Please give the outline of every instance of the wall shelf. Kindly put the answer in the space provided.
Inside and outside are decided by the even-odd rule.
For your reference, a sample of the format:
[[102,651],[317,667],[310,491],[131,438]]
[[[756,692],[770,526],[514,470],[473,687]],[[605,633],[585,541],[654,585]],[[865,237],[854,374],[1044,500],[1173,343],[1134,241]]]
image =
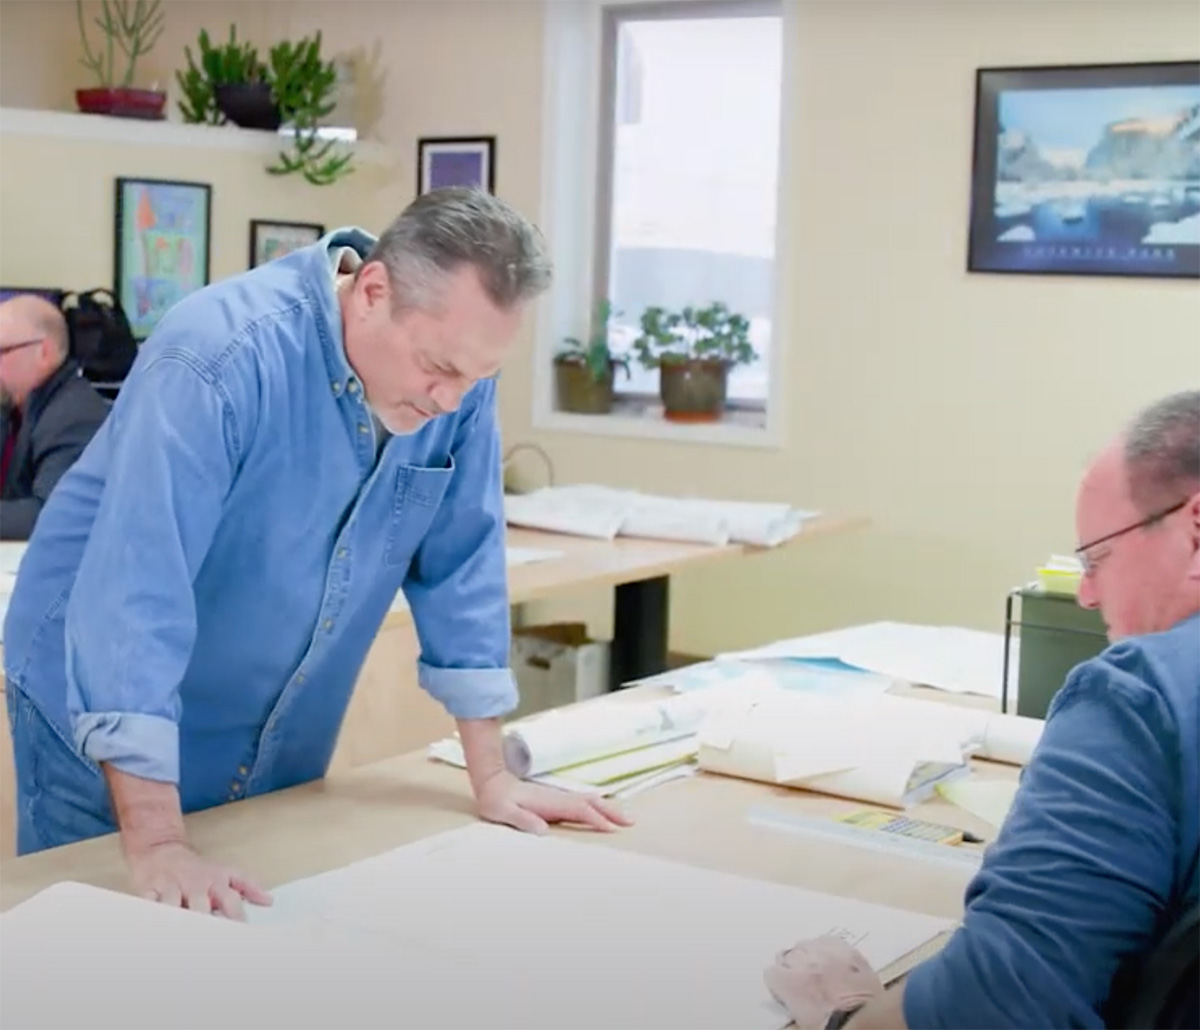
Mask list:
[[[219,149],[271,155],[287,145],[287,135],[239,128],[231,125],[216,126],[184,123],[171,120],[146,120],[62,111],[0,107],[0,134],[7,136],[23,135],[91,142],[104,142],[184,148]],[[393,159],[388,149],[375,141],[354,140],[351,144],[356,152],[356,159],[375,164],[390,163]]]

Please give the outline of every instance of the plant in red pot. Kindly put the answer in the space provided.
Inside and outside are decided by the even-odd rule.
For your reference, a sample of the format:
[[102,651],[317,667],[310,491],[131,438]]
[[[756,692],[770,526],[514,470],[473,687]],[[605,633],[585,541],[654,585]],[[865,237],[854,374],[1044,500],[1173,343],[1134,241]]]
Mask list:
[[640,364],[649,369],[658,367],[660,374],[660,394],[666,420],[678,422],[713,422],[723,419],[727,394],[728,372],[732,367],[753,362],[758,357],[749,338],[749,322],[743,315],[732,312],[723,302],[715,302],[704,308],[688,306],[676,314],[656,305],[646,309],[641,318],[641,333],[632,344]]
[[[105,37],[94,52],[85,22],[82,0],[76,0],[78,23],[84,54],[80,62],[95,74],[100,83],[99,87],[76,89],[77,106],[82,113],[157,120],[164,118],[166,91],[136,88],[133,84],[138,59],[150,52],[162,32],[164,16],[158,0],[102,0],[100,15],[93,19]],[[125,57],[125,70],[118,82],[117,69],[118,48]]]

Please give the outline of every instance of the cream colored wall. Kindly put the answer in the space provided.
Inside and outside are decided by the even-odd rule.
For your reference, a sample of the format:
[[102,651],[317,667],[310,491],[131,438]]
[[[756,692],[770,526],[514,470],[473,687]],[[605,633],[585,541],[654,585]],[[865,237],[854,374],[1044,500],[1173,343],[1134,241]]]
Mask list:
[[[795,259],[788,286],[787,443],[778,452],[674,445],[531,432],[529,383],[519,374],[505,377],[505,425],[510,442],[532,439],[548,449],[563,480],[591,480],[667,492],[699,491],[870,515],[873,529],[820,547],[803,547],[678,577],[674,594],[674,647],[701,652],[743,646],[816,628],[878,618],[940,621],[1001,629],[1006,590],[1027,579],[1047,553],[1071,548],[1074,480],[1090,454],[1136,407],[1170,390],[1200,384],[1200,292],[1195,283],[968,275],[964,270],[976,66],[1196,58],[1200,40],[1200,10],[1194,2],[1139,0],[1076,2],[989,0],[823,0],[801,4],[798,84],[787,108],[795,148],[794,213],[784,237]],[[499,127],[509,147],[533,144],[537,114],[532,104],[526,122]],[[583,597],[571,608],[607,626],[607,597]]]
[[[946,621],[999,629],[1006,589],[1024,580],[1047,552],[1071,547],[1073,484],[1086,458],[1137,406],[1171,389],[1200,383],[1200,292],[1193,283],[977,276],[963,271],[976,66],[1195,58],[1200,25],[1194,0],[802,0],[799,83],[787,106],[795,148],[794,213],[783,235],[794,260],[788,288],[787,442],[777,451],[691,446],[536,432],[531,429],[532,329],[501,382],[506,442],[537,441],[552,455],[561,481],[589,480],[663,491],[719,493],[871,515],[872,530],[809,549],[800,547],[679,578],[674,594],[674,647],[695,652],[735,647],[813,628],[875,618]],[[239,22],[293,35],[321,26],[332,51],[357,49],[372,59],[379,102],[375,130],[400,156],[391,188],[367,201],[380,221],[411,195],[417,136],[494,133],[499,137],[498,192],[528,212],[539,210],[542,40],[539,5],[531,0],[277,3],[236,4]],[[74,44],[56,43],[57,76],[28,58],[35,41],[49,47],[41,15],[26,13],[27,45],[10,37],[11,9],[31,5],[7,0],[0,7],[0,102],[7,105],[16,80],[32,99],[56,95],[69,107]],[[0,246],[7,261],[10,218],[41,179],[27,171],[23,191],[10,186],[7,154],[1,152]],[[534,614],[582,614],[606,632],[609,596],[597,593]],[[219,5],[171,0],[181,40],[193,38],[197,15],[176,10]],[[37,202],[50,214],[65,182]]]

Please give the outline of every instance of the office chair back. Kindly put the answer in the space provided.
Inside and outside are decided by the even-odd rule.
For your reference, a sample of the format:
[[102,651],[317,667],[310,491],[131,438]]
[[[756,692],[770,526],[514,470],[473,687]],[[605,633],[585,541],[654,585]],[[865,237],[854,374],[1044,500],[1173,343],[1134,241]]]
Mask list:
[[1200,1026],[1200,905],[1193,905],[1172,927],[1156,949],[1118,987],[1110,1004],[1108,1026],[1114,1030],[1189,1030]]

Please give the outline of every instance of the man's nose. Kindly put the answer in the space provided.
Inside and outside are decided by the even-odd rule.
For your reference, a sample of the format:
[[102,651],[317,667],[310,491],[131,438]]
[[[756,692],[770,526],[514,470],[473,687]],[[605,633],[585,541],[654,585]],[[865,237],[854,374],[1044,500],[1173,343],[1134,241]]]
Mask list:
[[1093,574],[1085,572],[1081,578],[1077,596],[1078,605],[1084,609],[1093,610],[1099,607],[1097,592],[1093,584]]

